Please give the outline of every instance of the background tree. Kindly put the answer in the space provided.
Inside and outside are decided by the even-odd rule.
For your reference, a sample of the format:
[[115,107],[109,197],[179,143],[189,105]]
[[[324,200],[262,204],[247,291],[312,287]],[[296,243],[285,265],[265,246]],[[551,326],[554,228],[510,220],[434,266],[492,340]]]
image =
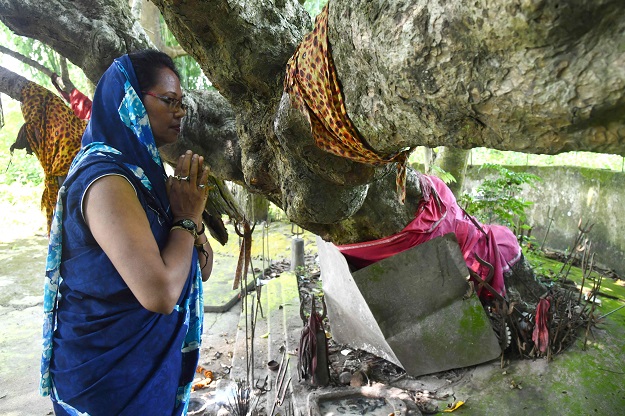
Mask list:
[[461,149],[450,147],[444,147],[442,146],[435,149],[428,148],[424,148],[424,171],[429,174],[433,174],[443,179],[455,196],[460,198],[463,187],[464,179],[466,175],[467,162],[470,155],[470,149]]
[[[530,1],[521,3],[450,0],[443,1],[385,2],[332,0],[329,11],[329,41],[349,116],[371,149],[383,155],[418,146],[484,147],[550,154],[579,149],[625,155],[624,93],[625,87],[625,19],[619,0],[582,0],[573,5],[555,0]],[[333,156],[315,146],[307,121],[283,94],[285,64],[304,35],[312,29],[310,17],[298,2],[281,0],[259,3],[219,0],[192,2],[154,0],[168,26],[186,52],[193,57],[216,89],[212,91],[186,90],[190,106],[179,145],[163,151],[165,159],[171,160],[186,146],[207,155],[212,173],[262,194],[284,210],[291,220],[324,237],[340,243],[381,237],[400,230],[412,217],[420,195],[415,171],[409,172],[407,202],[403,205],[396,200],[394,166],[375,167]],[[14,33],[40,40],[81,68],[92,82],[96,82],[115,56],[153,45],[125,0],[75,1],[0,0],[0,18]],[[11,89],[4,75],[0,75],[0,90]]]

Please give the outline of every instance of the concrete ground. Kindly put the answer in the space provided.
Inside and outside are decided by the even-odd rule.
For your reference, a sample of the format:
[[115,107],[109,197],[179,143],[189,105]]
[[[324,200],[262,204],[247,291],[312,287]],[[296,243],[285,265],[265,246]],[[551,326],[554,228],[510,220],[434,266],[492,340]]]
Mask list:
[[38,395],[39,367],[41,352],[43,281],[47,241],[47,237],[39,236],[26,240],[16,240],[6,243],[0,243],[0,414],[8,416],[36,416],[53,414],[49,398],[44,398]]
[[[605,319],[590,339],[586,351],[582,351],[582,341],[550,362],[543,359],[507,362],[502,369],[498,360],[466,369],[416,378],[406,377],[394,383],[392,387],[411,392],[411,399],[430,399],[440,410],[457,401],[466,402],[453,413],[460,415],[621,415],[625,406],[625,342],[625,308]],[[0,416],[35,416],[52,414],[49,399],[40,397],[37,392],[39,369],[41,322],[41,296],[45,258],[46,236],[13,239],[3,242],[0,235]],[[228,271],[220,278],[218,272],[206,286],[205,298],[210,312],[205,314],[205,327],[200,365],[213,372],[215,381],[208,386],[193,393],[196,415],[214,415],[227,399],[231,379],[245,379],[245,321],[241,319],[242,302],[234,303],[230,309],[225,307],[237,294],[228,289],[232,271],[229,256],[222,255],[218,267]],[[269,385],[275,387],[276,374],[267,370],[268,360],[281,360],[281,346],[290,360],[288,377],[293,377],[286,397],[292,400],[297,414],[305,415],[312,406],[313,389],[297,380],[295,351],[302,326],[298,311],[297,282],[292,274],[285,274],[263,290],[263,313],[256,329],[254,363],[255,373],[254,380],[262,380],[267,374]],[[264,406],[271,408],[276,391],[263,395]],[[609,286],[603,288],[623,298],[622,286]],[[610,308],[600,311],[608,314]],[[197,381],[201,381],[202,375],[198,374]]]
[[[42,317],[42,293],[47,241],[45,235],[26,240],[22,239],[0,243],[0,416],[40,416],[53,414],[49,398],[39,396],[38,389],[41,347]],[[205,285],[208,309],[215,311],[205,313],[203,342],[200,364],[215,373],[215,377],[227,377],[232,363],[232,357],[241,310],[236,298],[236,294],[223,289],[225,282],[210,281]],[[215,288],[220,296],[212,295]],[[198,381],[203,377],[198,373]]]

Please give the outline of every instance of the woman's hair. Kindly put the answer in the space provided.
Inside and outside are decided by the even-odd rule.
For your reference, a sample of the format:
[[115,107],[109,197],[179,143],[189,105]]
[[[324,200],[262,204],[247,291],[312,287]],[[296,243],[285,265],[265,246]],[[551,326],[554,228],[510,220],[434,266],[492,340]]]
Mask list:
[[153,49],[147,49],[129,53],[128,56],[132,63],[141,91],[145,91],[151,89],[158,81],[158,71],[163,68],[170,68],[180,80],[180,76],[178,70],[177,70],[173,61],[167,54]]

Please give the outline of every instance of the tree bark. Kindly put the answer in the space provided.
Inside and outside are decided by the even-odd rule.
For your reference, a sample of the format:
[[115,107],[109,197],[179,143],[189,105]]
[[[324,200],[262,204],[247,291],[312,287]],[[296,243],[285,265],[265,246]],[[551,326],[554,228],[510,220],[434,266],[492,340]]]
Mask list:
[[0,67],[0,91],[15,100],[21,101],[21,91],[30,81],[24,77],[13,72],[3,67]]
[[51,47],[82,69],[89,80],[95,84],[114,59],[127,52],[143,49],[151,45],[145,32],[138,22],[132,16],[128,0],[100,0],[96,1],[84,0],[73,1],[67,0],[0,0],[0,18],[4,24],[16,34],[39,40]]
[[160,18],[161,16],[160,11],[151,1],[145,0],[137,0],[132,6],[132,12],[135,17],[139,16],[141,25],[150,39],[157,49],[164,52],[173,59],[187,54],[182,47],[178,46],[173,47],[166,45],[163,36],[163,29]]
[[554,0],[528,1],[511,4],[505,1],[475,2],[454,1],[376,2],[358,0],[333,2],[330,6],[330,35],[335,63],[341,77],[349,114],[370,145],[382,153],[390,153],[403,147],[448,145],[461,148],[484,147],[535,153],[553,154],[573,150],[586,150],[624,155],[625,67],[625,51],[621,46],[625,39],[625,15],[620,1],[612,0],[578,2],[574,5]]
[[[329,40],[349,115],[368,145],[382,155],[417,146],[486,147],[549,154],[576,150],[625,154],[625,19],[620,0],[580,0],[574,5],[556,0],[529,0],[525,2],[440,0],[396,1],[332,0],[329,11]],[[315,147],[308,122],[281,92],[286,62],[311,26],[309,15],[296,2],[281,0],[254,2],[239,0],[209,0],[201,2],[153,0],[183,48],[194,57],[220,94],[184,92],[190,97],[193,110],[186,118],[180,145],[205,153],[215,176],[234,181],[265,197],[283,209],[291,220],[325,238],[341,243],[377,238],[400,230],[412,217],[420,194],[414,171],[410,173],[407,204],[398,204],[395,192],[393,166],[374,167],[333,156]],[[74,1],[0,0],[0,18],[14,33],[42,40],[83,69],[91,80],[96,81],[117,55],[152,45],[131,12],[127,0]],[[179,146],[170,156],[178,155]]]
[[435,159],[434,164],[444,171],[450,174],[454,177],[455,181],[447,184],[457,199],[460,197],[466,173],[466,169],[470,150],[464,149],[460,149],[449,147],[443,147],[439,149],[439,153]]

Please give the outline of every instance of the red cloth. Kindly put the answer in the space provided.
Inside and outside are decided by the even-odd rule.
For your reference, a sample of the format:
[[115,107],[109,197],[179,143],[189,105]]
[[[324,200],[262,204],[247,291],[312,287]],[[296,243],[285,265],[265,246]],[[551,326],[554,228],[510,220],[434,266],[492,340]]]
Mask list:
[[[443,181],[434,176],[422,175],[422,189],[424,197],[419,206],[414,219],[399,233],[382,239],[359,243],[337,246],[352,267],[361,268],[435,238],[451,232],[455,234],[465,261],[468,267],[486,280],[489,269],[478,262],[475,255],[494,266],[494,274],[490,284],[501,295],[506,296],[503,273],[521,258],[521,249],[514,234],[506,227],[498,225],[480,225],[486,234],[481,232],[458,205],[452,192]],[[488,298],[492,296],[483,287],[477,296]]]
[[73,89],[69,96],[69,101],[72,109],[77,117],[83,120],[89,120],[91,115],[91,111],[92,103],[91,99],[90,99],[77,89]]
[[537,348],[542,354],[546,353],[549,345],[549,328],[548,324],[550,303],[548,299],[544,298],[539,300],[539,302],[536,308],[535,320],[535,324],[532,336],[532,340]]

